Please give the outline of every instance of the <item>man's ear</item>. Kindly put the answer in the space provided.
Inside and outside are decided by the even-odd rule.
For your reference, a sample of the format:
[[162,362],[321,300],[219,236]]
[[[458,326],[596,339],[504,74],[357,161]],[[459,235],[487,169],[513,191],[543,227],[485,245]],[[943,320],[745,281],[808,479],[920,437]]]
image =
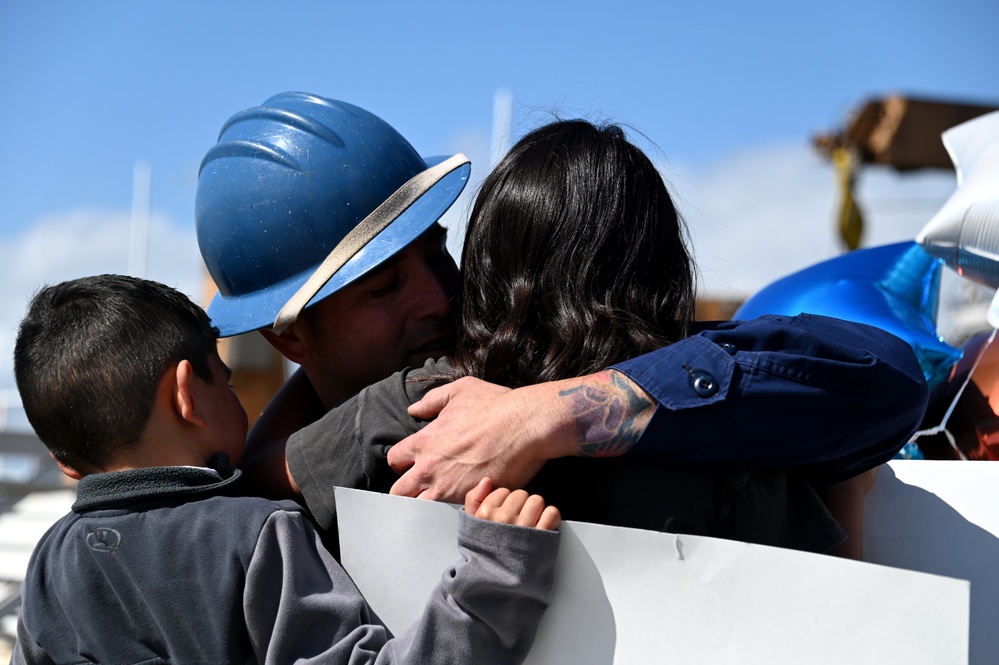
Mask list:
[[258,331],[276,350],[293,363],[301,365],[309,358],[309,347],[302,333],[303,321],[300,319],[293,322],[280,333],[267,329],[262,329]]
[[183,420],[200,427],[204,427],[206,423],[199,410],[195,383],[198,379],[190,362],[186,359],[180,361],[173,372],[167,372],[162,380],[168,385],[160,386],[171,393],[171,399],[177,413]]

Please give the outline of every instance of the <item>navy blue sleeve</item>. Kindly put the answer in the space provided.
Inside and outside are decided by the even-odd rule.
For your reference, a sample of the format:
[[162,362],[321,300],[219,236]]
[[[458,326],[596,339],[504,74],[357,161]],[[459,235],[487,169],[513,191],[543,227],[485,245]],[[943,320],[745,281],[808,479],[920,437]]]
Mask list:
[[804,314],[796,316],[764,316],[757,319],[706,324],[690,337],[659,350],[614,366],[644,388],[660,404],[644,434],[628,454],[661,462],[736,465],[754,468],[801,467],[816,482],[834,482],[848,478],[891,459],[910,438],[922,419],[928,399],[928,387],[910,345],[895,336],[875,327],[821,316]]

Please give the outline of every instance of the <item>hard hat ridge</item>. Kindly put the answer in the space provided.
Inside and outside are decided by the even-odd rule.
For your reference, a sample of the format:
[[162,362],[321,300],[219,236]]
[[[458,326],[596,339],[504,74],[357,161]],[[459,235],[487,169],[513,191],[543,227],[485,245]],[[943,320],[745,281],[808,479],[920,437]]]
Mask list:
[[199,171],[199,177],[207,162],[228,157],[264,157],[300,171],[299,161],[284,146],[267,144],[264,140],[235,139],[223,142],[222,138],[231,127],[239,123],[254,120],[272,121],[311,134],[320,140],[341,148],[346,147],[343,139],[329,127],[311,118],[286,109],[263,106],[242,110],[232,116],[223,126],[219,133],[219,143],[209,149],[202,161]]

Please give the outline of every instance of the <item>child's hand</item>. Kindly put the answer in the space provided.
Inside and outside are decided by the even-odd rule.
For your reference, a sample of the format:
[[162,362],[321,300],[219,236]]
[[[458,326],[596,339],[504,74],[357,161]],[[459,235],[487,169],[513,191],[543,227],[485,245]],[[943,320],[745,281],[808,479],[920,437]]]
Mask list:
[[539,495],[530,495],[524,490],[511,491],[505,488],[492,489],[492,480],[484,477],[478,485],[466,494],[465,507],[466,512],[479,518],[494,522],[550,530],[556,529],[560,525],[561,515],[555,506],[546,506],[543,498]]

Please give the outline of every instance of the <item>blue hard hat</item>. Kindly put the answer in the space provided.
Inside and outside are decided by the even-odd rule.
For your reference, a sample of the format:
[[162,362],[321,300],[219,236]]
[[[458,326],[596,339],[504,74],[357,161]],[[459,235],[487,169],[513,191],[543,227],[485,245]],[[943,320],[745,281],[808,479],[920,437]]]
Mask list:
[[[303,93],[291,92],[272,96],[260,106],[236,113],[222,128],[217,144],[208,151],[201,165],[196,198],[197,239],[206,266],[218,289],[207,312],[223,337],[271,326],[289,299],[298,292],[345,237],[382,206],[410,182],[442,162],[444,158],[422,158],[396,130],[374,114],[350,104]],[[333,274],[306,302],[314,304],[367,273],[404,248],[437,221],[459,196],[469,177],[470,164],[460,160],[424,190],[420,190],[402,211],[392,212],[385,225]]]

